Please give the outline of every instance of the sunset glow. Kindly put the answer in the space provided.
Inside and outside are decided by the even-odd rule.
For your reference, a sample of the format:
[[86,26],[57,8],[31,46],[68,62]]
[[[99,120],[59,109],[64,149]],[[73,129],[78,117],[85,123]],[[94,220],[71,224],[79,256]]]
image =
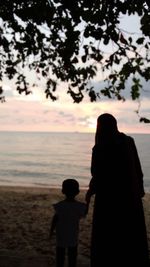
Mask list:
[[[1,131],[40,131],[67,132],[65,131],[74,132],[95,132],[97,116],[105,112],[111,113],[117,118],[119,130],[122,131],[132,133],[150,133],[150,124],[139,123],[139,119],[135,111],[137,108],[137,103],[130,100],[128,100],[123,103],[116,100],[103,100],[93,103],[86,99],[80,104],[74,104],[71,98],[65,93],[65,88],[61,89],[60,99],[55,102],[46,99],[44,94],[41,89],[34,88],[33,94],[28,96],[20,95],[9,87],[7,87],[7,102],[1,104],[0,109],[1,109],[0,116]],[[141,112],[147,112],[143,115],[150,115],[150,103],[149,98],[144,98],[142,102]]]

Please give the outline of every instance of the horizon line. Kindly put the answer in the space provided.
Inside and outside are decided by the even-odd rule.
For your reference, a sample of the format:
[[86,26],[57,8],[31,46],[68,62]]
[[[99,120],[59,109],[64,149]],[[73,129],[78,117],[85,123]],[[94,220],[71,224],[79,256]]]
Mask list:
[[[35,130],[0,130],[0,133],[7,133],[5,132],[10,133],[70,133],[75,134],[73,133],[86,134],[95,134],[95,131],[91,132],[93,131],[86,132],[88,131],[45,131],[39,130],[41,131],[37,130],[39,131]],[[146,132],[136,132],[120,131],[118,132],[122,132],[126,134],[148,134],[146,135],[150,134],[150,133]]]

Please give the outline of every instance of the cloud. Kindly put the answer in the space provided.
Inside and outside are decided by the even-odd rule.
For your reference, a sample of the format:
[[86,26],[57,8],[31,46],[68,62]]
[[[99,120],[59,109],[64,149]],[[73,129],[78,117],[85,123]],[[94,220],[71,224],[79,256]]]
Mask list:
[[[88,96],[79,104],[74,103],[68,94],[66,94],[66,88],[64,83],[63,86],[58,89],[62,97],[58,101],[54,102],[49,99],[47,100],[42,90],[36,88],[34,92],[34,96],[27,96],[14,94],[14,97],[10,88],[8,89],[9,95],[6,103],[1,104],[1,111],[0,116],[1,130],[41,131],[70,131],[93,132],[95,131],[97,117],[104,112],[112,113],[117,119],[121,131],[130,132],[150,132],[150,125],[146,125],[139,123],[139,119],[135,111],[138,107],[138,101],[132,101],[128,98],[123,104],[123,102],[112,99],[103,98],[93,103],[90,102]],[[150,104],[149,95],[142,98],[141,104],[140,115],[150,117]],[[99,83],[95,81],[95,87],[99,88]],[[144,87],[148,89],[148,84]]]

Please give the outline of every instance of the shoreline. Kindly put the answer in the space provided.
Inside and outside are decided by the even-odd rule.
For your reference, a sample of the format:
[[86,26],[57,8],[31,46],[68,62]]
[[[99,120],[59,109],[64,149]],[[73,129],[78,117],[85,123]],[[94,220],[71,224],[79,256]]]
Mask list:
[[[55,236],[49,241],[49,232],[51,220],[54,213],[53,206],[54,203],[64,198],[63,194],[61,192],[61,188],[43,187],[1,186],[0,187],[0,237],[0,267],[41,267],[55,267]],[[90,243],[90,238],[92,218],[92,213],[93,203],[90,204],[89,212],[86,218],[81,220],[79,236],[79,240],[78,267],[89,267]],[[150,194],[146,193],[143,199],[143,203],[145,214],[145,218],[147,229],[148,240],[150,249]],[[84,201],[85,189],[81,188],[77,199]]]
[[[55,190],[59,189],[57,190],[61,189],[61,184],[59,185],[48,185],[44,184],[46,185],[30,184],[11,184],[11,186],[9,182],[9,184],[1,184],[0,182],[0,188],[7,188],[5,189],[14,188],[16,190],[15,188],[19,188],[22,189],[20,188],[27,189],[25,188],[30,189],[42,189],[40,190],[45,189],[55,189],[53,190],[57,189]],[[80,184],[80,190],[83,191],[88,189],[88,185],[84,186],[81,186]]]

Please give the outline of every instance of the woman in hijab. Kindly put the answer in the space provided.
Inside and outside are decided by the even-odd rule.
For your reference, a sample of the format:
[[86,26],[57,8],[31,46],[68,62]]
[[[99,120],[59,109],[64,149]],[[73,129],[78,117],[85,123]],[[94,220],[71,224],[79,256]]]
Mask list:
[[150,265],[148,253],[148,247],[146,230],[144,214],[142,202],[142,197],[144,196],[143,175],[139,158],[133,138],[118,131],[116,119],[110,114],[105,113],[98,117],[95,138],[95,146],[93,147],[91,165],[91,172],[92,176],[86,196],[86,200],[89,205],[92,194],[95,195],[93,215],[91,246],[91,267],[109,266],[122,267],[132,266],[149,267]]

